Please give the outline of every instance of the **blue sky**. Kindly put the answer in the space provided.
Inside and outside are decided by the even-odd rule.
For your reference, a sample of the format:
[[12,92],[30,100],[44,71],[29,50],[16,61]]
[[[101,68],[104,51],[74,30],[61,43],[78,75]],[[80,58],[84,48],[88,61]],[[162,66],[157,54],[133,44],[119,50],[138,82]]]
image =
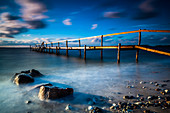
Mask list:
[[[170,3],[169,0],[0,0],[0,46],[9,45],[28,45],[42,42],[43,41],[48,42],[60,40],[79,38],[119,32],[142,29],[149,29],[170,30],[170,6],[169,8]],[[166,33],[142,33],[142,44],[163,45],[169,45],[170,41],[170,34]],[[138,34],[137,33],[133,34],[129,34],[118,36],[109,37],[105,37],[105,45],[114,45],[118,43],[127,44],[137,44],[137,38]],[[100,39],[94,39],[92,40],[85,40],[84,43],[93,44],[91,43],[99,44]]]

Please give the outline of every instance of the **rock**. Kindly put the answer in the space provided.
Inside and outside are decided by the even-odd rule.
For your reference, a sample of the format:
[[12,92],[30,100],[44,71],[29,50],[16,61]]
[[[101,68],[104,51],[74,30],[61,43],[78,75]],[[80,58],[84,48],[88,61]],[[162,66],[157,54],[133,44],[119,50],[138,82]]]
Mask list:
[[38,96],[40,100],[52,99],[56,99],[68,96],[69,95],[73,94],[73,89],[72,88],[68,88],[64,89],[52,86],[41,86],[39,92]]
[[33,77],[38,77],[43,75],[37,70],[33,69],[30,70],[22,71],[21,72],[21,73],[25,73],[28,74]]
[[155,91],[160,91],[162,89],[156,88]]
[[142,95],[139,94],[137,94],[137,98],[138,98]]
[[141,88],[146,89],[146,87],[144,86]]
[[123,99],[133,99],[135,97],[131,96],[123,96]]
[[30,104],[32,102],[28,100],[29,101],[25,101],[26,104]]
[[38,77],[43,75],[37,70],[33,69],[31,70],[30,71],[30,76],[34,77]]
[[13,81],[13,83],[17,84],[17,85],[29,83],[34,82],[34,80],[30,75],[23,73],[15,75],[15,77]]
[[92,109],[90,113],[102,113],[102,109],[101,109],[97,107],[93,108],[95,109]]
[[90,111],[94,109],[93,106],[88,106],[88,110]]
[[150,82],[150,84],[153,84],[153,82]]
[[70,104],[68,104],[65,109],[66,110],[71,110],[72,108]]
[[165,89],[164,91],[167,95],[170,91],[168,89]]
[[113,103],[112,106],[116,106],[116,103]]
[[155,83],[155,86],[159,86],[159,84],[157,83]]
[[138,105],[142,105],[144,103],[140,102],[136,102],[133,104]]
[[134,88],[134,85],[129,85],[127,86],[125,87],[127,88]]
[[140,80],[140,84],[145,84],[147,82],[141,81]]

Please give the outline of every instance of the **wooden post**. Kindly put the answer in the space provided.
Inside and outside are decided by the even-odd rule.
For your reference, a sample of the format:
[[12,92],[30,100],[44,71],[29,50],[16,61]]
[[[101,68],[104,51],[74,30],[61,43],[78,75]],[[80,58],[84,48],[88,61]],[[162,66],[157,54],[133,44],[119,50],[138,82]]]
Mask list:
[[[139,32],[138,45],[142,44],[141,43],[141,32],[139,31]],[[139,51],[139,49],[137,49],[136,56],[136,63],[138,63]],[[140,30],[142,29],[138,29]]]
[[58,55],[59,53],[59,49],[60,49],[59,45],[60,45],[58,41]]
[[46,53],[47,51],[47,42],[46,44]]
[[121,43],[119,43],[118,46],[117,58],[117,62],[119,65],[120,61],[120,55]]
[[58,49],[56,45],[56,55],[58,55]]
[[86,60],[86,45],[84,45],[84,60]]
[[31,44],[30,47],[30,52],[32,48],[31,49]]
[[[53,47],[53,43],[51,41],[51,47]],[[51,49],[52,51],[53,54],[53,49]]]
[[[81,58],[81,48],[79,51],[79,55]],[[81,47],[81,43],[79,38],[79,47]]]
[[49,54],[50,52],[50,45],[49,47]]
[[[103,35],[101,35],[101,48],[103,45]],[[103,48],[101,51],[101,60],[103,60]]]
[[67,46],[66,51],[66,56],[68,56],[68,41],[66,39],[66,48]]
[[[139,31],[139,34],[138,45],[142,44],[141,43],[141,31]],[[139,30],[141,30],[140,28]]]

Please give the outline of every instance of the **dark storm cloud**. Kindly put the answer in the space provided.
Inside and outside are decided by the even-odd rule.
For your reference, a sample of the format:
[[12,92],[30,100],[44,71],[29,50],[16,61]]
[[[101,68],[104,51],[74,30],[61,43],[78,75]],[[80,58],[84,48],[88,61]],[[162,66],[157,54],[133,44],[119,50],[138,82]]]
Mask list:
[[5,21],[8,20],[16,20],[22,18],[18,16],[14,16],[9,13],[2,13],[1,15],[1,19]]
[[46,25],[43,21],[37,20],[33,20],[35,21],[25,21],[31,26],[28,28],[32,29],[36,29],[45,28],[46,26]]
[[15,0],[17,4],[21,6],[20,10],[22,15],[18,16],[16,16],[12,15],[8,12],[1,13],[0,20],[0,38],[14,38],[13,34],[14,35],[15,35],[26,32],[30,29],[39,29],[47,27],[43,20],[41,19],[48,18],[48,17],[42,14],[47,11],[46,6],[40,1],[42,0]]
[[155,17],[157,17],[159,13],[157,12],[146,12],[140,11],[138,12],[137,12],[133,18],[135,20],[140,20],[147,19]]

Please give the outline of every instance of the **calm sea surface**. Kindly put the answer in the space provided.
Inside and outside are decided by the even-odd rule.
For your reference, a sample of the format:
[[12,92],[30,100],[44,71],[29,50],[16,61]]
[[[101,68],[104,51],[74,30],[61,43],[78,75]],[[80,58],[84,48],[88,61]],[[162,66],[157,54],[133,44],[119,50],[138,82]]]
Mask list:
[[[25,96],[25,92],[32,86],[39,83],[46,83],[50,82],[56,86],[65,88],[70,87],[74,88],[76,95],[95,95],[107,97],[111,96],[115,93],[112,92],[123,92],[123,88],[126,86],[126,81],[141,80],[159,80],[170,79],[170,57],[165,56],[147,52],[143,51],[140,51],[139,56],[139,62],[137,65],[135,62],[135,57],[136,51],[121,51],[120,65],[117,65],[116,60],[117,51],[104,51],[104,60],[100,62],[100,51],[87,51],[87,60],[86,62],[78,56],[78,51],[69,52],[70,57],[64,57],[65,51],[60,51],[60,53],[64,55],[57,56],[54,54],[40,53],[32,51],[28,49],[2,49],[1,47],[0,52],[0,113],[19,112],[42,112],[40,109],[42,106],[35,104],[40,102],[39,101],[36,93],[31,96]],[[23,70],[27,70],[30,69],[37,69],[46,76],[35,79],[35,83],[25,86],[25,88],[20,88],[12,83],[11,83],[10,79],[14,74]],[[25,105],[25,100],[30,100],[34,101],[33,105]],[[76,103],[77,101],[72,102],[76,105],[81,105],[83,103]],[[61,105],[59,111],[64,108]],[[83,50],[82,55],[83,57]],[[43,111],[44,112],[48,111]]]

